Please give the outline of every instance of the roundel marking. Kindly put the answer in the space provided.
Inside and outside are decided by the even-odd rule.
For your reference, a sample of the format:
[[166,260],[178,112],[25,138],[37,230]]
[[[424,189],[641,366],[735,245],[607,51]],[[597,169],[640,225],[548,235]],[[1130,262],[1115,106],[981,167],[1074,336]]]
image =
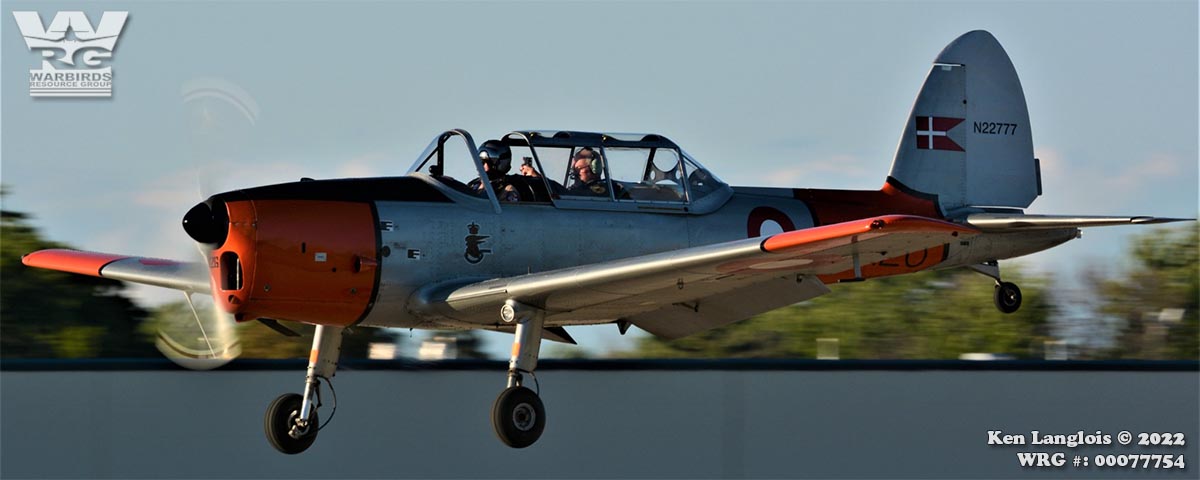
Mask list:
[[[753,238],[761,236],[765,233],[780,233],[795,230],[794,222],[784,213],[776,208],[765,206],[761,206],[753,209],[748,216],[747,225],[747,232],[748,238]],[[782,230],[779,232],[775,232],[773,226]]]

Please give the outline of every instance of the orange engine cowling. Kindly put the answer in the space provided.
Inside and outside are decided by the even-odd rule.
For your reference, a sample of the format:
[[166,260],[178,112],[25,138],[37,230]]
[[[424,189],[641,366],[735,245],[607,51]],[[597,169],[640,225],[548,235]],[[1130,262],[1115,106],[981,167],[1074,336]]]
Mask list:
[[370,203],[317,200],[269,200],[229,199],[212,206],[217,215],[226,213],[227,229],[209,258],[214,300],[239,321],[266,318],[335,326],[349,326],[360,320],[372,305],[377,282],[377,234],[375,216]]

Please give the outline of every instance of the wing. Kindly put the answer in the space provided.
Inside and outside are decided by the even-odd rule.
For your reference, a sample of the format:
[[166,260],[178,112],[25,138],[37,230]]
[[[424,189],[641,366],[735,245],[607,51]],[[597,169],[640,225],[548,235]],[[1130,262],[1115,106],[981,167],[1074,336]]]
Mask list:
[[681,337],[824,294],[830,291],[815,276],[846,271],[867,264],[921,250],[980,233],[976,228],[922,217],[890,215],[734,241],[545,272],[474,282],[451,282],[427,286],[416,294],[409,310],[423,318],[481,325],[498,325],[500,307],[509,299],[546,310],[546,325],[592,324],[625,319],[652,333],[667,338]]
[[50,249],[33,252],[22,257],[22,263],[27,266],[112,279],[205,294],[210,293],[208,271],[203,264],[181,262],[169,260],[63,249]]

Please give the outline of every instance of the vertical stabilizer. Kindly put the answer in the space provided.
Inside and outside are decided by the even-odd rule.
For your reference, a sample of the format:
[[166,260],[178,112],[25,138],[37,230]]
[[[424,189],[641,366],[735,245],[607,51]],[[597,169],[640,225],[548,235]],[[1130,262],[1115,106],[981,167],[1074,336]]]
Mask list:
[[1040,194],[1037,164],[1033,154],[1028,111],[1020,82],[1011,61],[997,40],[989,32],[978,30],[962,35],[947,46],[937,57],[918,96],[908,119],[893,162],[890,176],[908,188],[937,196],[943,213],[965,206],[995,206],[1025,208]]

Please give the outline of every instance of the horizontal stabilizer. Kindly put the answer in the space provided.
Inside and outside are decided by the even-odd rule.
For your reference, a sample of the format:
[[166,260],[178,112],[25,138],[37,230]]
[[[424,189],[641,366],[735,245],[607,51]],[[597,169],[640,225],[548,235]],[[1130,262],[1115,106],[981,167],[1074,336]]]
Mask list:
[[1073,228],[1141,224],[1155,224],[1185,221],[1192,221],[1196,219],[1172,218],[1141,216],[1080,216],[1058,215],[1035,215],[982,213],[969,215],[966,219],[966,223],[983,231],[1025,230],[1048,229]]

